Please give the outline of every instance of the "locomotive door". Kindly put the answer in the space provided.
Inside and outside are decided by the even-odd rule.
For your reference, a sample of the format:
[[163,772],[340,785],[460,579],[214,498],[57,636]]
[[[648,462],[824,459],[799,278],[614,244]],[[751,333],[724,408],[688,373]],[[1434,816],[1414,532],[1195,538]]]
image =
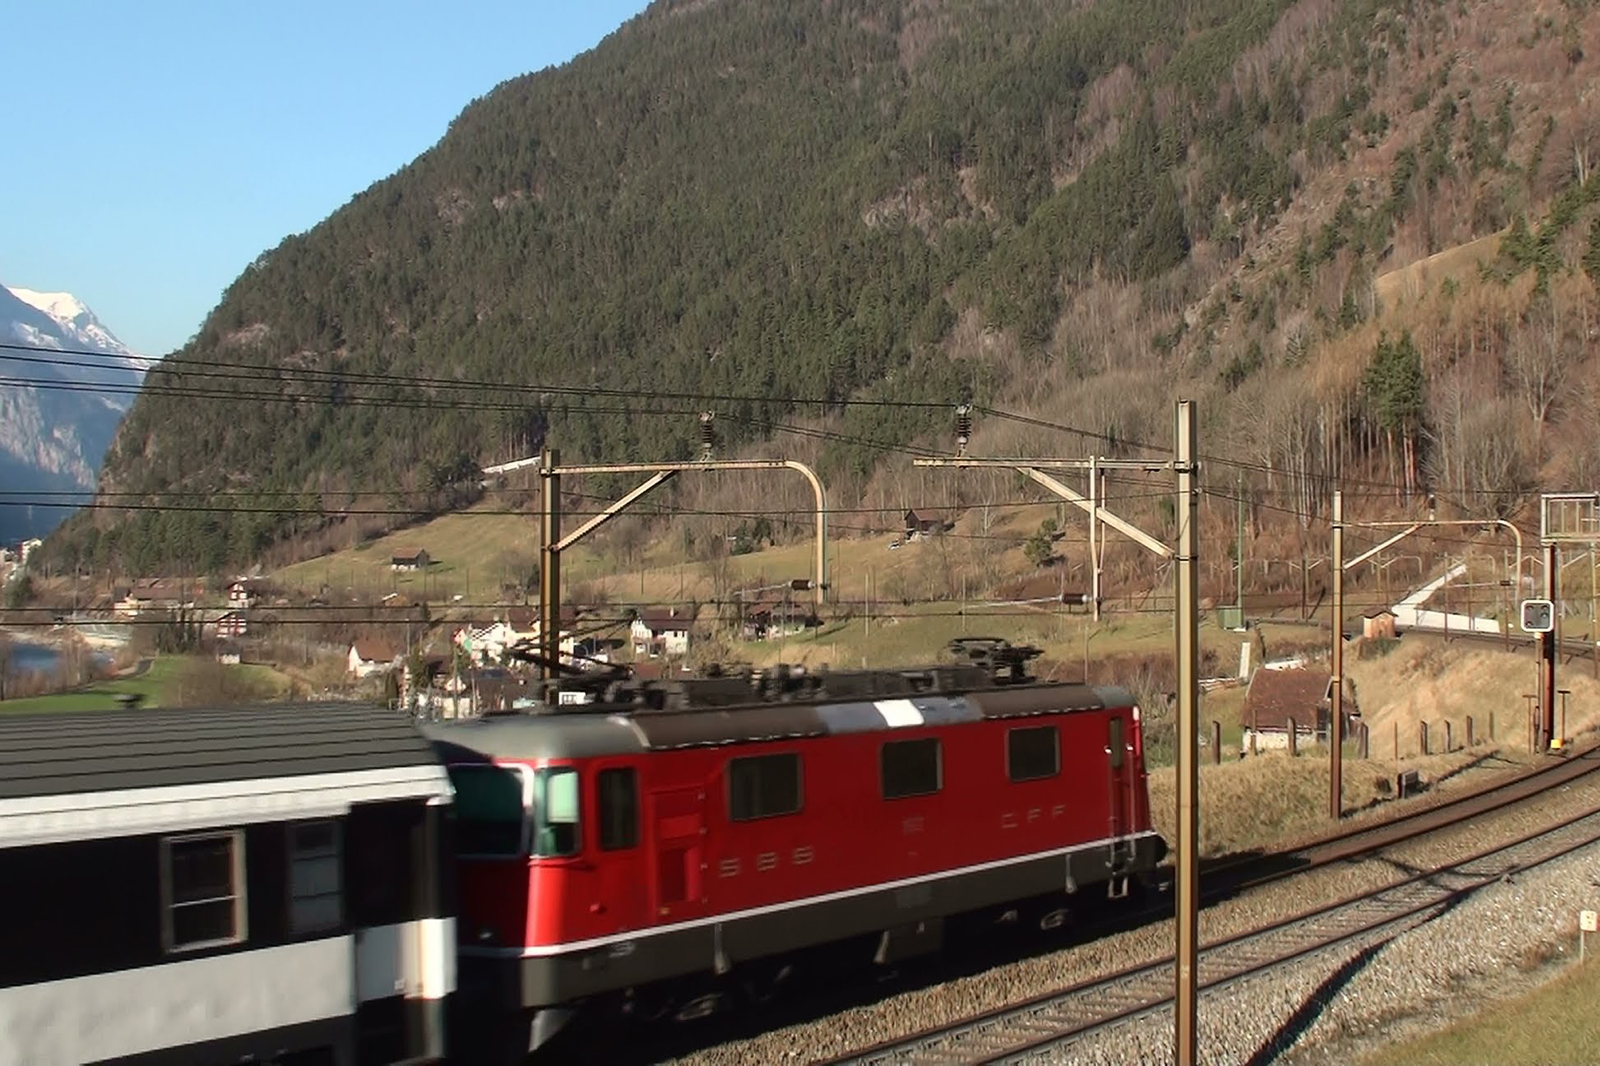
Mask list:
[[704,815],[705,791],[701,788],[687,788],[652,793],[650,799],[652,839],[651,854],[651,896],[656,921],[671,921],[699,914],[703,908],[703,868],[705,860],[706,830]]
[[1121,715],[1113,714],[1108,719],[1108,738],[1105,750],[1108,757],[1109,807],[1109,836],[1113,839],[1112,850],[1113,862],[1120,852],[1119,840],[1129,832],[1130,819],[1129,786],[1130,769],[1124,736],[1124,723]]

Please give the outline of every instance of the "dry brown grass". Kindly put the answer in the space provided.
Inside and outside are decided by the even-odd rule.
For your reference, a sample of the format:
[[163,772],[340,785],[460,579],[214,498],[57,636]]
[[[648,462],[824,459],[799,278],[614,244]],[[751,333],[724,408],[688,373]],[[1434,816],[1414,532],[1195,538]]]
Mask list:
[[[1358,705],[1371,733],[1371,752],[1389,757],[1393,756],[1395,728],[1398,724],[1401,756],[1415,755],[1419,747],[1418,722],[1430,722],[1432,745],[1443,744],[1442,721],[1453,721],[1457,744],[1464,738],[1464,719],[1471,714],[1480,739],[1488,739],[1488,715],[1495,714],[1496,738],[1514,747],[1524,739],[1525,693],[1537,690],[1537,663],[1530,651],[1510,652],[1487,648],[1481,643],[1447,644],[1440,638],[1411,635],[1385,657],[1363,660],[1357,655],[1347,660],[1346,674],[1353,681]],[[1568,736],[1600,726],[1600,682],[1593,680],[1591,663],[1581,661],[1558,667],[1558,686],[1571,690],[1565,719]]]
[[[1296,759],[1278,752],[1201,767],[1201,855],[1214,856],[1275,849],[1328,832],[1328,754],[1325,748],[1308,748]],[[1346,812],[1363,812],[1396,803],[1389,787],[1401,765],[1387,760],[1346,759],[1343,768],[1343,793]],[[1148,773],[1153,824],[1170,844],[1177,838],[1175,769],[1158,768]],[[1448,775],[1484,756],[1488,748],[1406,761],[1402,768],[1418,770],[1427,785],[1437,785]]]

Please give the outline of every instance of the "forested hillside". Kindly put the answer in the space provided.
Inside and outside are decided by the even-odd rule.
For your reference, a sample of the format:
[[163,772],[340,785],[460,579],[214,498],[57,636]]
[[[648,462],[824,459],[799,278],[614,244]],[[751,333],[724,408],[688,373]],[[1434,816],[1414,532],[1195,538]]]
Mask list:
[[[469,500],[476,467],[556,442],[567,458],[626,459],[692,454],[695,411],[711,405],[735,447],[797,420],[829,431],[816,456],[842,504],[896,507],[900,491],[879,445],[948,437],[948,419],[913,407],[844,407],[844,399],[990,403],[1039,413],[1121,439],[1165,438],[1172,394],[1204,396],[1207,440],[1296,487],[1299,509],[1315,514],[1332,471],[1357,468],[1402,487],[1448,487],[1466,507],[1508,508],[1539,481],[1600,471],[1586,366],[1600,239],[1587,156],[1600,124],[1583,91],[1600,51],[1600,18],[1585,1],[1459,4],[1420,0],[1118,0],[1112,2],[865,0],[661,2],[573,63],[508,82],[466,108],[433,150],[244,268],[192,343],[153,372],[107,459],[101,489],[153,501],[215,497],[226,507],[85,513],[52,542],[58,557],[133,568],[211,569],[333,522],[342,510],[428,511]],[[1395,269],[1507,229],[1443,281]]]

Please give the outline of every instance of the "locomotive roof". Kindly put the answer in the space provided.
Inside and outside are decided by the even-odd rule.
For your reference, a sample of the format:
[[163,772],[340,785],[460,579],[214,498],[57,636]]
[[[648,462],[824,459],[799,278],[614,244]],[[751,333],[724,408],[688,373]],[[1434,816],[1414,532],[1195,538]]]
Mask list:
[[0,801],[17,798],[186,785],[434,765],[437,757],[404,717],[377,706],[346,703],[264,705],[221,709],[128,709],[0,715]]
[[525,760],[579,758],[867,732],[1133,705],[1133,696],[1122,687],[1075,684],[1028,684],[953,693],[912,694],[895,698],[850,698],[781,702],[753,702],[661,710],[625,705],[589,704],[545,714],[496,715],[474,720],[438,723],[422,727],[448,763],[500,758]]

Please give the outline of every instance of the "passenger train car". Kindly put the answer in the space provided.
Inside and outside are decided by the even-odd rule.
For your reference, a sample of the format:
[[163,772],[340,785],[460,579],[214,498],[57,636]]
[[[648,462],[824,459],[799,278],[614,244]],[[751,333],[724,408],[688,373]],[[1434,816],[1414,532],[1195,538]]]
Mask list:
[[438,1058],[445,1050],[444,1015],[456,972],[450,877],[438,857],[447,847],[450,784],[430,749],[405,718],[383,708],[334,704],[179,711],[117,710],[0,716],[0,1063],[59,1066],[113,1061],[140,1064],[262,1063],[349,1066]]
[[1126,690],[1035,681],[1024,666],[1037,652],[990,640],[956,641],[957,664],[916,670],[811,674],[783,671],[648,684],[615,682],[583,693],[565,692],[548,712],[442,724],[428,730],[454,784],[457,822],[461,1004],[474,1018],[461,1031],[490,1036],[496,1051],[511,1058],[543,1043],[581,1006],[670,1004],[694,975],[781,973],[782,959],[816,945],[852,941],[879,964],[938,949],[949,925],[972,918],[1061,924],[1073,892],[1120,893],[1162,859],[1166,845],[1151,828],[1138,708]]

